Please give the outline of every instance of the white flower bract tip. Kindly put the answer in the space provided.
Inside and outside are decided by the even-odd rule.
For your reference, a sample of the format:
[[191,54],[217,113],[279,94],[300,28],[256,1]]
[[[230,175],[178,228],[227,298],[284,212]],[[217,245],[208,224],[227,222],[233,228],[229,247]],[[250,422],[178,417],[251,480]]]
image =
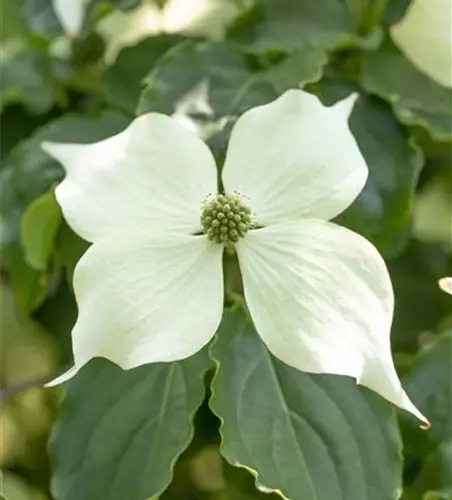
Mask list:
[[[364,238],[328,221],[346,209],[362,190],[368,174],[366,163],[349,128],[348,121],[356,95],[326,108],[313,94],[293,89],[269,104],[251,109],[239,118],[232,131],[222,175],[224,193],[218,194],[217,171],[212,154],[201,139],[170,118],[153,112],[135,119],[122,133],[98,143],[83,145],[45,144],[44,149],[64,165],[67,174],[55,193],[68,222],[76,232],[93,243],[77,265],[73,282],[80,313],[72,333],[75,369],[62,378],[67,379],[96,355],[107,358],[126,369],[152,362],[177,360],[190,356],[209,342],[217,329],[223,313],[223,280],[222,257],[225,244],[235,245],[242,276],[246,301],[257,331],[270,351],[285,363],[305,372],[347,375],[428,423],[405,394],[395,370],[390,349],[390,332],[394,301],[390,279],[385,265],[377,250]],[[233,203],[238,192],[243,202]]]
[[438,282],[440,289],[449,294],[452,295],[452,277],[443,277],[445,278],[441,278]]
[[68,36],[73,38],[78,36],[82,28],[85,15],[85,11],[87,0],[52,0],[52,7],[57,18],[61,24],[65,32]]

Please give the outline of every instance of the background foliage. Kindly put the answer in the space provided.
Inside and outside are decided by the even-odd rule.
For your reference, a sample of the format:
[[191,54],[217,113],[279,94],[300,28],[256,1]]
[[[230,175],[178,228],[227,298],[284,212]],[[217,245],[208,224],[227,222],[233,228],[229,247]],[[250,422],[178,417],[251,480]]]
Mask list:
[[[295,500],[394,500],[429,500],[452,499],[452,440],[451,411],[452,299],[437,288],[437,279],[452,274],[451,203],[452,93],[425,77],[399,52],[388,37],[388,26],[402,17],[410,0],[87,0],[84,23],[79,37],[66,37],[49,0],[2,0],[0,79],[1,141],[1,267],[2,361],[0,379],[2,389],[1,494],[5,500],[143,500],[161,495],[162,500],[249,500],[284,495]],[[293,86],[307,89],[329,104],[356,90],[361,95],[350,124],[370,169],[369,181],[359,198],[340,218],[340,223],[369,238],[385,256],[394,284],[397,305],[391,341],[397,366],[409,395],[434,424],[430,432],[422,432],[410,417],[396,412],[389,404],[344,377],[304,375],[275,360],[263,346],[240,307],[227,310],[215,344],[185,362],[145,366],[125,373],[105,360],[93,360],[65,388],[42,389],[42,383],[71,363],[70,332],[77,311],[70,283],[75,263],[88,246],[64,223],[52,191],[62,176],[62,168],[39,148],[41,141],[92,142],[122,130],[134,116],[153,110],[170,114],[198,130],[221,162],[231,127],[242,111],[271,100]],[[153,17],[145,16],[142,9],[153,10]]]

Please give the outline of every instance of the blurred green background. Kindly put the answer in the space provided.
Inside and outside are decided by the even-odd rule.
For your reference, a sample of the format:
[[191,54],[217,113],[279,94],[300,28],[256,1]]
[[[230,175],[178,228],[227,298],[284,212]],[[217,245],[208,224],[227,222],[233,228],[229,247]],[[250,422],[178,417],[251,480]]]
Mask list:
[[[1,112],[1,310],[2,356],[0,372],[2,497],[6,500],[50,500],[51,464],[47,444],[65,390],[61,388],[43,389],[42,384],[71,364],[70,331],[77,315],[70,283],[74,265],[87,246],[63,221],[52,192],[62,175],[61,168],[38,148],[43,139],[88,142],[104,138],[125,127],[134,115],[152,109],[184,118],[206,138],[220,160],[223,156],[228,132],[237,115],[252,106],[269,100],[291,87],[305,87],[329,103],[354,89],[363,95],[350,123],[372,171],[365,192],[339,221],[371,239],[385,256],[395,288],[396,306],[392,343],[397,368],[410,395],[433,422],[432,432],[422,433],[407,416],[400,415],[405,457],[404,476],[406,500],[452,499],[451,356],[452,298],[438,288],[437,279],[452,274],[451,94],[419,74],[391,45],[386,28],[402,16],[410,1],[303,1],[201,0],[140,2],[136,0],[86,0],[86,15],[80,35],[71,39],[65,34],[48,0],[1,0],[0,108]],[[161,499],[171,500],[270,498],[256,491],[251,474],[226,464],[219,454],[218,420],[204,404],[195,419],[196,438],[178,461],[173,482]]]

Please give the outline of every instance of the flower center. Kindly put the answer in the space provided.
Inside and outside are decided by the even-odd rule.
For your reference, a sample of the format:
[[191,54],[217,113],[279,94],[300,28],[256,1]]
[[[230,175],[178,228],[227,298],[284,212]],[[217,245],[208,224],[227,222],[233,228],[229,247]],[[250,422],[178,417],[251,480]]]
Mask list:
[[252,225],[251,211],[242,201],[237,195],[224,195],[220,194],[205,204],[201,214],[201,222],[203,229],[209,240],[219,244],[230,245],[235,243],[245,236]]

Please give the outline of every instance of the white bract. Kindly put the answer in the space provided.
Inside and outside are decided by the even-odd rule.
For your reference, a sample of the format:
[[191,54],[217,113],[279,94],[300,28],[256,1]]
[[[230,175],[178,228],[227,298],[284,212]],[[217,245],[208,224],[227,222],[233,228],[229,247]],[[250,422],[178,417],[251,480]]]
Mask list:
[[432,79],[443,86],[452,87],[452,0],[413,0],[402,20],[390,29],[391,36],[395,43],[413,64]]
[[79,34],[82,28],[85,15],[85,11],[88,0],[52,0],[52,5],[55,15],[61,24],[67,35],[71,37],[77,37]]
[[443,277],[445,278],[441,278],[438,283],[440,288],[445,292],[451,295],[452,295],[452,277]]
[[80,312],[72,333],[75,367],[56,382],[67,379],[92,358],[100,355],[127,369],[147,363],[179,360],[193,355],[211,340],[222,318],[224,294],[222,259],[225,243],[235,247],[242,274],[246,302],[258,333],[271,352],[285,363],[305,372],[347,375],[427,422],[404,393],[394,367],[389,344],[394,298],[387,268],[377,250],[363,237],[328,221],[345,210],[362,190],[368,174],[366,164],[349,129],[348,118],[356,98],[352,96],[327,108],[315,96],[300,90],[290,90],[270,104],[251,109],[239,118],[232,132],[222,175],[224,195],[218,196],[217,171],[212,153],[200,138],[165,115],[151,113],[138,117],[121,134],[89,145],[45,143],[42,148],[62,163],[67,175],[55,192],[67,220],[75,231],[93,244],[77,265],[73,282]]

